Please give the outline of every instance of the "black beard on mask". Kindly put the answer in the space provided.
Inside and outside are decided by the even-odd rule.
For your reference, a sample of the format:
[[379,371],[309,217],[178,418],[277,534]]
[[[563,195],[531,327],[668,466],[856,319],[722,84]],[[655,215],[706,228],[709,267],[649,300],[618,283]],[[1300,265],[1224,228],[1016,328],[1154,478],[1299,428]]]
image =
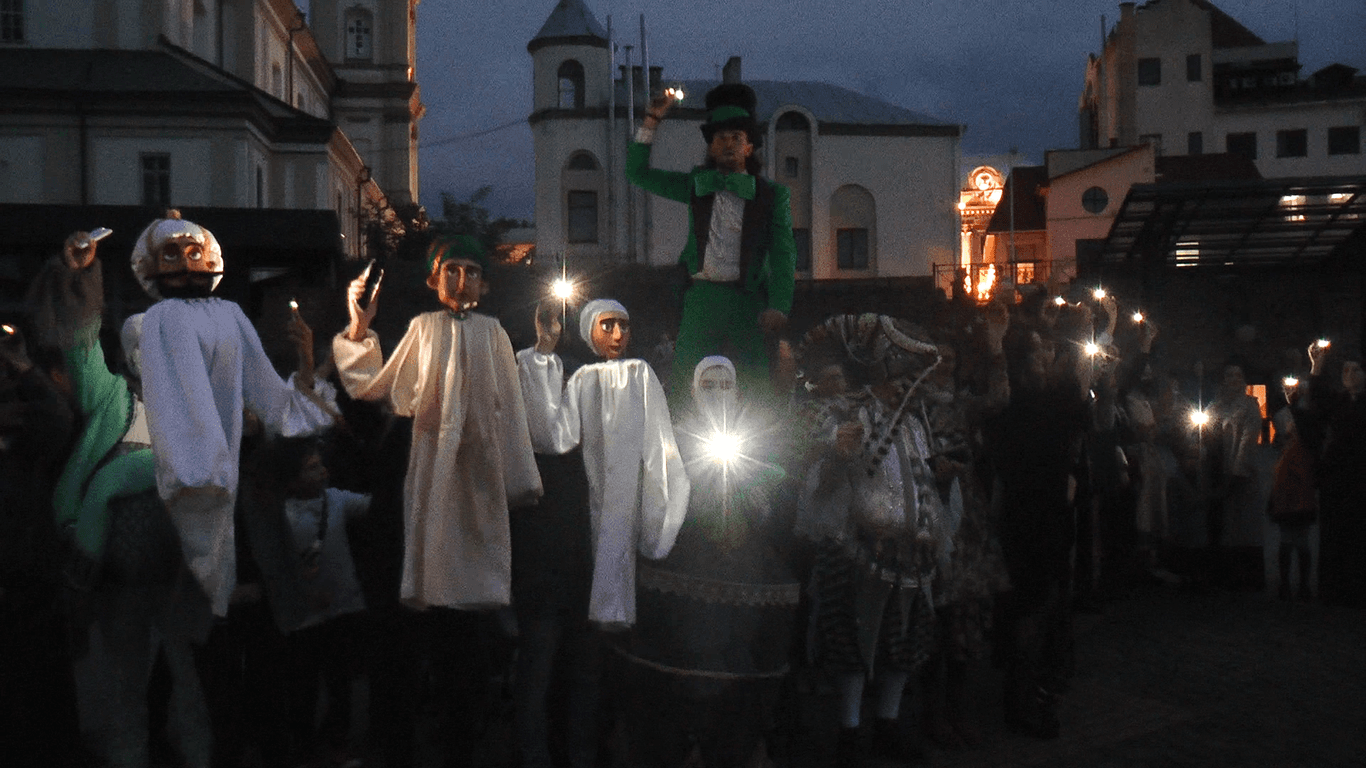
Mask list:
[[[156,279],[158,290],[163,298],[185,299],[208,298],[212,294],[214,280],[219,274],[199,272],[187,272],[181,272],[159,275]],[[188,275],[188,279],[184,285],[174,286],[166,284],[168,279]]]

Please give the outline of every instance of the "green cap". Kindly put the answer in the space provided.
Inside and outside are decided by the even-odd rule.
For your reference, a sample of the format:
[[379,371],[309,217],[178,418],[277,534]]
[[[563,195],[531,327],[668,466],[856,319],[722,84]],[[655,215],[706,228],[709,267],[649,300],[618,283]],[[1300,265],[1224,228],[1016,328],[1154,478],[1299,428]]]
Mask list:
[[733,105],[722,105],[711,111],[709,118],[709,123],[714,124],[723,122],[738,118],[747,118],[751,117],[750,113],[741,107]]
[[427,269],[429,275],[437,264],[453,259],[462,258],[476,262],[486,271],[489,267],[489,260],[487,254],[477,239],[469,235],[438,235],[432,242],[427,251]]

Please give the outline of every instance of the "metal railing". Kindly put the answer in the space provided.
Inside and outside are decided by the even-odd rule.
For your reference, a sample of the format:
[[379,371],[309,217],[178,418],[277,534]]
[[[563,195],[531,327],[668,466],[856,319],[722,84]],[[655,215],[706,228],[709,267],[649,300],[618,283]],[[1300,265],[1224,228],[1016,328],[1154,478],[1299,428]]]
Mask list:
[[933,264],[935,287],[951,297],[958,293],[969,295],[981,302],[989,301],[994,296],[1015,294],[1016,287],[1033,283],[1044,284],[1056,276],[1069,280],[1076,276],[1076,261],[1048,260],[1001,262],[975,262],[967,265],[957,264]]

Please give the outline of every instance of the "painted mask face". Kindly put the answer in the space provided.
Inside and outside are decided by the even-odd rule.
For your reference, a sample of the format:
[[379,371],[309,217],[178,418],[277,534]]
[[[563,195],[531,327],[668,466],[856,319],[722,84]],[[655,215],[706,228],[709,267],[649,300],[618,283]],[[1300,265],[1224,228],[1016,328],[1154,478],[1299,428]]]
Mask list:
[[748,132],[742,129],[718,130],[713,136],[708,148],[709,155],[716,162],[719,169],[729,173],[745,172],[746,168],[746,161],[755,150],[749,139]]
[[624,354],[629,343],[631,330],[629,319],[619,312],[609,311],[601,314],[595,319],[592,329],[592,339],[594,350],[606,360],[620,359]]
[[465,312],[474,308],[490,288],[484,278],[483,269],[474,259],[454,258],[442,262],[435,266],[427,284],[436,290],[441,303],[456,312]]
[[221,265],[206,251],[205,247],[190,236],[168,238],[156,251],[154,257],[155,279],[161,292],[166,296],[207,295],[212,291],[216,278],[221,275]]
[[699,411],[716,416],[727,413],[734,413],[738,402],[738,392],[734,375],[726,367],[715,365],[704,370],[694,390],[694,399]]

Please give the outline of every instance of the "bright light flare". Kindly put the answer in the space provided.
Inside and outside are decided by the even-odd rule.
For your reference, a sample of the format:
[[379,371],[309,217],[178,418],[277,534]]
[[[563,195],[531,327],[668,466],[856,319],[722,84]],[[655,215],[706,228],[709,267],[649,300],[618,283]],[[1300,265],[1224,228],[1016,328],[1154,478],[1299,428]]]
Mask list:
[[1295,387],[1299,385],[1299,381],[1297,377],[1291,376],[1285,376],[1282,381],[1284,387],[1290,388]]
[[729,433],[717,432],[707,439],[707,450],[710,457],[718,463],[730,465],[736,462],[741,457],[741,440],[739,436]]
[[1210,418],[1207,411],[1199,409],[1194,409],[1190,412],[1189,416],[1191,424],[1196,427],[1202,427],[1208,424]]
[[6,324],[4,325],[0,325],[0,329],[2,329],[6,335],[15,335],[15,330],[11,325]]
[[1134,323],[1142,323],[1145,318],[1141,311],[1135,311],[1131,316]]
[[1084,346],[1084,350],[1087,355],[1093,357],[1100,353],[1100,346],[1094,342],[1087,342]]
[[1097,287],[1092,293],[1093,297],[1097,300],[1102,300],[1108,295],[1105,289],[1101,287]]
[[566,301],[574,297],[575,291],[574,283],[565,278],[558,278],[551,284],[551,293],[555,298]]
[[1325,349],[1331,347],[1331,341],[1325,338],[1322,338],[1316,341],[1316,345],[1318,348]]
[[664,95],[672,99],[677,102],[683,101],[685,97],[685,93],[681,87],[671,87],[664,90]]
[[1060,307],[1066,305],[1067,303],[1066,299],[1061,296],[1056,296],[1053,301],[1055,305]]
[[289,306],[291,310],[297,312],[299,308],[299,303],[295,300],[291,299],[289,302]]

